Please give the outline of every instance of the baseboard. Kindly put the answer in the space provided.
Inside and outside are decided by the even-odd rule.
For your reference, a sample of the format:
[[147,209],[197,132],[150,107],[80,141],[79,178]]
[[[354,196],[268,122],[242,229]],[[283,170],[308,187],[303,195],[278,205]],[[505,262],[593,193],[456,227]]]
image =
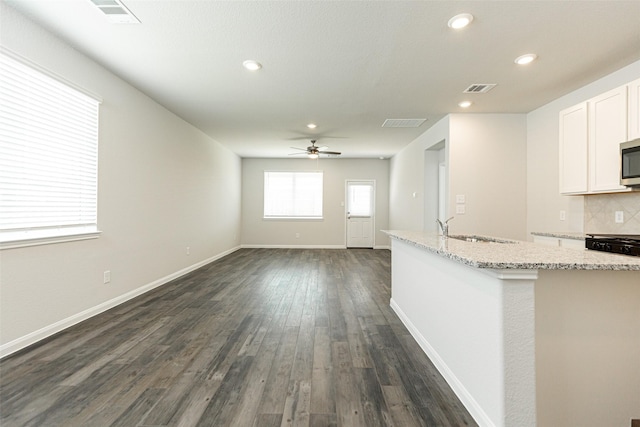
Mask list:
[[391,246],[387,245],[375,245],[374,248],[376,250],[391,250]]
[[197,269],[232,253],[241,248],[238,246],[199,262],[166,276],[131,291],[105,302],[59,321],[0,346],[0,358],[3,358],[38,342],[61,331],[108,310],[149,291],[187,274]]
[[240,248],[251,248],[251,249],[255,248],[278,249],[346,249],[345,245],[271,245],[249,244],[243,244]]
[[391,298],[390,305],[405,326],[421,348],[443,376],[454,392],[477,423],[483,427],[495,427],[495,425],[486,413],[447,365],[437,352],[409,319],[395,301]]
[[[347,249],[346,245],[269,245],[247,244],[243,244],[240,248],[252,248],[250,249],[259,248],[264,248],[271,249],[269,248],[280,249]],[[389,246],[374,246],[374,250],[384,249],[389,250],[392,248]]]

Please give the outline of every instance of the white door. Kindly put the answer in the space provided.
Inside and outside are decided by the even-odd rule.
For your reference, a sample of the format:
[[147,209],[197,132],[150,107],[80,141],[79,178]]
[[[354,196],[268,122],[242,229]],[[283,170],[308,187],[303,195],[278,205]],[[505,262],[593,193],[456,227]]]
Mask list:
[[347,221],[346,225],[347,235],[347,248],[373,248],[374,242],[374,181],[347,181]]

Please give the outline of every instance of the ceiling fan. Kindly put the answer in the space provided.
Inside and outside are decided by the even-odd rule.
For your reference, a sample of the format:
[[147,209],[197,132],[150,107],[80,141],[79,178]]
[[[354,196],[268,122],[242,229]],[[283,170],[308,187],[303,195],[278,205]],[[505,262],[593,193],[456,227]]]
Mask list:
[[299,155],[306,154],[309,158],[313,159],[317,159],[321,154],[332,155],[340,155],[341,152],[330,151],[326,151],[327,147],[326,146],[318,147],[315,145],[317,141],[315,140],[311,140],[311,145],[305,148],[290,147],[297,150],[303,151],[299,153],[292,153],[288,155]]

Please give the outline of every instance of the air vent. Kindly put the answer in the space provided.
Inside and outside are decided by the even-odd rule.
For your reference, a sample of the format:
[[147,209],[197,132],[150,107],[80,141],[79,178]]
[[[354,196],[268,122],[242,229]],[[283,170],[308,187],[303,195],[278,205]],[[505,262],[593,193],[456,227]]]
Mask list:
[[473,84],[463,91],[463,93],[485,93],[492,89],[497,85],[495,84]]
[[119,24],[137,24],[141,21],[119,0],[90,0],[100,11],[104,13],[109,22]]
[[382,125],[382,127],[393,128],[416,128],[422,125],[427,119],[386,119]]

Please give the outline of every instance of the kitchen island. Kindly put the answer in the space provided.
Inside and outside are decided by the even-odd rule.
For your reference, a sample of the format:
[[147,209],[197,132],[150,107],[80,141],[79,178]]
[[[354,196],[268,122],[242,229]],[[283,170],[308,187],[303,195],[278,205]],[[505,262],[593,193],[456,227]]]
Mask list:
[[629,427],[631,418],[640,418],[640,277],[640,258],[584,250],[545,246],[527,242],[476,237],[468,241],[442,237],[431,233],[404,231],[386,231],[392,242],[392,279],[391,306],[479,424],[483,426],[612,426]]

